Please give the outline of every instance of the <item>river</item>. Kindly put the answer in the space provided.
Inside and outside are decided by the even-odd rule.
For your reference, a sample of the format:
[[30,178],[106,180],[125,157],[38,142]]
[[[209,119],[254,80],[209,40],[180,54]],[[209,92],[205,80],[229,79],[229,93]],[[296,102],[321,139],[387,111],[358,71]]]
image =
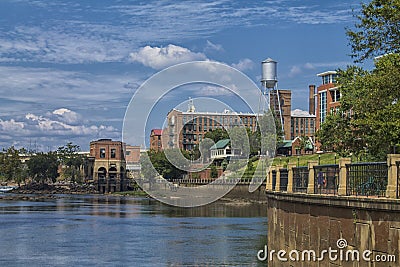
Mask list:
[[164,205],[152,199],[114,196],[61,195],[54,199],[36,201],[0,200],[0,266],[263,266],[256,258],[258,250],[262,248],[266,242],[267,222],[265,205],[219,201],[206,206],[195,208],[180,208]]

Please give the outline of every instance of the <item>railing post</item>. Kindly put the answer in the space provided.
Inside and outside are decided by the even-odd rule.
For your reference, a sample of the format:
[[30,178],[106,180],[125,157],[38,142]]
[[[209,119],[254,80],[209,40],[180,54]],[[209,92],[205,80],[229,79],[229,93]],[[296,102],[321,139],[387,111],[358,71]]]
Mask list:
[[276,176],[275,191],[279,192],[280,190],[280,169],[284,166],[278,165],[276,165],[275,168],[276,172]]
[[400,154],[389,154],[387,155],[388,173],[388,181],[386,193],[386,197],[391,198],[396,198],[397,188],[397,183],[398,171],[396,163],[398,161],[400,161]]
[[293,172],[293,168],[296,167],[296,163],[289,163],[288,166],[288,179],[287,192],[289,193],[293,193],[293,181],[294,177]]
[[315,193],[314,178],[314,166],[318,165],[318,161],[309,161],[308,164],[309,175],[308,182],[307,194],[313,194]]
[[272,191],[272,171],[274,167],[272,166],[271,166],[268,171],[267,177],[266,190],[268,191]]
[[351,164],[351,158],[340,158],[339,161],[339,179],[338,194],[339,196],[343,196],[347,195],[347,175],[346,164]]

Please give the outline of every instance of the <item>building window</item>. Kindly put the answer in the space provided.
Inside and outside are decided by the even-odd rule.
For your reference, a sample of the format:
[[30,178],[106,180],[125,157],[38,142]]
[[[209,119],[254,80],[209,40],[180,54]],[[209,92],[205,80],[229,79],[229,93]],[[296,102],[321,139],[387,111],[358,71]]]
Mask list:
[[334,102],[336,102],[340,101],[340,92],[341,91],[337,90],[335,91],[334,92]]
[[111,158],[116,158],[116,150],[117,149],[113,148],[111,150]]
[[325,90],[325,92],[321,92],[319,96],[320,96],[320,123],[323,123],[325,121],[327,109],[327,101],[326,97],[327,93]]
[[106,151],[105,148],[100,148],[100,158],[105,158],[105,156],[106,152],[104,151]]

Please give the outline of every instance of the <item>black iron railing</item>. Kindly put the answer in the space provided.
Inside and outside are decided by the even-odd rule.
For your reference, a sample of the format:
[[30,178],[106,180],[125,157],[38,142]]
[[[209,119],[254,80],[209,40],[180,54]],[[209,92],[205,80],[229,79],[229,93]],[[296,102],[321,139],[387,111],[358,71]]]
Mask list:
[[372,162],[370,163],[360,163],[346,164],[347,177],[347,181],[346,190],[347,195],[375,196],[384,196],[386,191],[388,180],[388,167],[386,162]]
[[314,166],[314,192],[317,194],[337,194],[338,187],[339,183],[339,165],[335,164],[331,164],[333,165],[322,165]]
[[288,170],[286,169],[280,169],[280,191],[287,191],[288,179]]
[[303,166],[299,167],[294,167],[293,170],[293,192],[299,192],[306,193],[307,191],[308,183],[309,171],[307,166]]
[[400,198],[400,191],[399,193],[400,189],[399,191],[400,187],[400,161],[398,161],[396,162],[397,172],[397,183],[396,194],[396,198]]
[[272,170],[271,174],[272,172],[272,189],[274,192],[276,185],[276,171],[274,170]]

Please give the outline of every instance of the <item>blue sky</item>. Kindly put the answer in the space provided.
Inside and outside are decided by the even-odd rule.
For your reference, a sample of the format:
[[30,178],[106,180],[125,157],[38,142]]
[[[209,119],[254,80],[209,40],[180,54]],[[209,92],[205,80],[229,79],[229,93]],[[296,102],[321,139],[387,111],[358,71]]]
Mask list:
[[[321,84],[316,74],[323,71],[344,67],[352,62],[344,28],[355,24],[351,9],[360,9],[357,1],[301,1],[297,0],[243,1],[218,0],[212,1],[81,1],[1,0],[0,8],[0,148],[13,145],[33,148],[36,142],[37,148],[44,150],[53,149],[70,141],[79,144],[85,151],[90,141],[99,138],[121,139],[122,122],[126,108],[133,94],[140,84],[157,72],[173,64],[194,60],[210,60],[225,63],[242,71],[259,85],[261,61],[268,57],[278,60],[278,89],[292,89],[292,108],[307,109],[308,84]],[[178,94],[182,98],[206,96],[205,90],[201,93],[191,90]],[[169,109],[167,100],[164,109]],[[212,96],[217,93],[211,89]]]

